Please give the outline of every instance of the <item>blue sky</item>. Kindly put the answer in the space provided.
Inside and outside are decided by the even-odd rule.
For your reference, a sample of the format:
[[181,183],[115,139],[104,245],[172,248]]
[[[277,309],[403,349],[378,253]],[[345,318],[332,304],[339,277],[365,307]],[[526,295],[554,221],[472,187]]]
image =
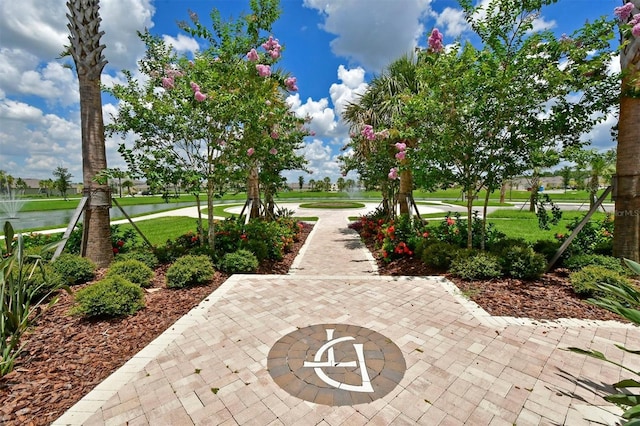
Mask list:
[[[301,115],[310,115],[315,136],[306,138],[304,151],[313,175],[305,175],[305,180],[329,177],[334,181],[340,174],[336,158],[348,137],[348,129],[340,119],[341,109],[366,89],[369,79],[391,61],[418,46],[424,46],[429,32],[436,27],[445,34],[445,43],[472,38],[472,34],[466,26],[457,2],[448,0],[281,0],[282,14],[272,33],[285,47],[280,66],[297,77],[300,91],[289,99],[293,109]],[[71,60],[58,58],[68,40],[65,0],[47,0],[45,9],[42,0],[0,0],[0,168],[15,177],[47,179],[58,165],[68,168],[75,182],[82,181],[78,89],[75,71],[65,67]],[[213,7],[219,9],[224,17],[238,16],[242,11],[249,12],[249,0],[101,0],[102,29],[106,34],[101,40],[107,46],[104,53],[109,62],[101,80],[107,85],[123,81],[122,69],[135,70],[137,61],[144,53],[144,47],[135,34],[147,27],[153,34],[162,36],[179,51],[188,52],[198,48],[197,43],[178,29],[177,21],[188,20],[188,10],[194,10],[205,23]],[[622,4],[621,0],[559,0],[557,4],[546,8],[536,22],[539,28],[549,28],[558,34],[574,32],[586,21],[612,14],[613,8]],[[614,147],[609,131],[618,118],[613,116],[583,137],[599,149]],[[121,139],[107,139],[108,167],[127,168],[116,150]],[[117,109],[116,100],[103,97],[105,122]],[[290,182],[296,182],[301,172],[293,171],[284,174]]]

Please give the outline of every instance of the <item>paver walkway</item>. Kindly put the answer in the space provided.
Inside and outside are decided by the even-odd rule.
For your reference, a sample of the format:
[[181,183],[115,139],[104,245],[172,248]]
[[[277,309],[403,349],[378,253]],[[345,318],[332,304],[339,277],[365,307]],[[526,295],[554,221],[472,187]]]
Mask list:
[[[199,305],[73,407],[53,424],[204,425],[361,425],[414,424],[437,425],[565,425],[614,424],[616,408],[600,399],[605,386],[626,376],[617,367],[562,350],[571,346],[595,349],[638,370],[638,360],[612,346],[615,342],[633,348],[640,342],[639,329],[613,322],[575,321],[538,322],[522,319],[493,317],[460,295],[452,284],[440,277],[393,277],[377,275],[371,257],[347,227],[346,217],[358,212],[337,210],[302,213],[321,216],[288,276],[234,275]],[[386,394],[363,402],[363,393],[355,395],[351,405],[339,405],[336,398],[345,393],[321,384],[310,367],[305,371],[320,387],[286,388],[287,377],[268,368],[268,359],[281,345],[309,343],[286,340],[320,324],[330,325],[337,330],[343,324],[382,335],[400,349],[406,368],[403,375],[393,372],[397,382],[389,384],[382,357],[366,361],[373,387],[387,386]],[[314,353],[324,351],[338,363],[342,360],[327,347],[301,354],[307,364],[324,365]],[[366,342],[362,360],[374,353]],[[289,350],[289,357],[301,351]]]

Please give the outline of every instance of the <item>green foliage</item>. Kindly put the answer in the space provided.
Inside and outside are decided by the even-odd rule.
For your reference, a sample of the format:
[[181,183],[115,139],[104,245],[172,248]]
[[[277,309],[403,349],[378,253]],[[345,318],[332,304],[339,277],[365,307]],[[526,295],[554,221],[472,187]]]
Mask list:
[[[8,221],[4,223],[5,249],[0,248],[0,377],[12,371],[16,359],[24,347],[21,341],[23,335],[31,324],[49,307],[57,302],[57,297],[50,297],[58,290],[62,288],[69,290],[60,281],[47,275],[40,256],[26,254],[22,235],[18,235],[14,240],[14,230]],[[46,249],[54,249],[53,244]]]
[[250,251],[241,249],[233,253],[228,253],[224,255],[220,263],[219,268],[223,271],[231,274],[240,273],[255,273],[259,265],[258,260],[254,254]]
[[512,247],[505,247],[500,254],[500,262],[502,270],[505,274],[518,279],[533,280],[540,278],[545,271],[547,263],[543,255],[534,252],[532,248],[520,246],[514,246]]
[[564,261],[564,266],[572,271],[576,271],[588,266],[600,266],[623,275],[630,273],[629,269],[623,266],[621,260],[611,256],[592,254],[578,254],[570,257]]
[[[612,247],[614,227],[614,219],[612,215],[607,215],[602,221],[588,221],[570,244],[568,249],[571,255],[578,254],[597,254],[612,255]],[[562,243],[566,240],[582,219],[583,218],[577,217],[567,225],[568,233],[562,234],[556,234],[556,239]]]
[[159,261],[156,255],[150,251],[146,250],[135,250],[130,252],[124,253],[119,253],[114,257],[114,262],[119,262],[125,260],[135,259],[143,263],[151,269],[155,269],[159,265]]
[[[539,228],[545,230],[551,229],[550,225],[557,225],[562,218],[562,212],[558,206],[552,201],[548,194],[538,195],[536,202],[537,206],[536,213],[538,220]],[[551,206],[551,215],[547,211],[547,205]]]
[[490,279],[500,277],[502,273],[498,258],[492,254],[484,252],[477,252],[470,255],[457,257],[451,262],[451,266],[449,272],[463,279],[469,280],[480,279]]
[[208,283],[212,280],[214,273],[214,269],[211,260],[208,256],[202,255],[195,256],[193,255],[186,255],[177,259],[168,269],[166,275],[166,283],[168,288],[181,288],[189,286],[203,285]]
[[460,247],[447,242],[438,241],[440,242],[435,242],[427,246],[424,250],[421,259],[426,265],[442,271],[448,270],[452,262],[455,258]]
[[129,281],[122,276],[115,275],[105,278],[78,291],[75,295],[75,304],[70,313],[82,315],[88,317],[113,317],[130,315],[134,313],[145,306],[144,297],[144,293],[141,287]]
[[109,277],[117,275],[126,279],[135,284],[139,285],[144,288],[151,286],[151,279],[153,276],[153,271],[143,262],[133,259],[129,259],[127,260],[121,260],[112,264],[109,269],[106,276]]
[[51,263],[52,268],[59,274],[65,278],[70,285],[77,284],[86,282],[94,278],[95,274],[96,266],[91,260],[72,254],[63,254]]
[[[42,263],[39,267],[31,271],[26,281],[35,298],[41,298],[53,293],[59,289],[65,288],[68,283],[64,277],[53,269],[50,264]],[[33,263],[33,256],[30,263]]]
[[[628,425],[640,423],[640,393],[635,389],[640,388],[640,372],[607,358],[603,353],[593,350],[587,350],[575,347],[571,347],[567,349],[572,352],[589,356],[612,364],[634,374],[635,378],[625,379],[613,384],[612,388],[616,389],[616,393],[607,395],[604,399],[616,405],[624,410],[622,418],[628,421]],[[598,298],[588,300],[593,304],[620,315],[636,325],[640,325],[640,292],[636,286],[621,283],[615,284],[598,282],[596,286],[598,290]],[[631,270],[633,275],[640,275],[640,264],[624,258],[625,263]],[[639,355],[640,351],[627,348],[621,345],[615,344],[619,349],[633,355]]]
[[[551,260],[557,252],[561,245],[561,243],[557,241],[546,239],[540,239],[533,244],[533,248],[535,252],[542,254],[545,258],[547,262]],[[567,256],[564,253],[561,259]]]
[[[460,213],[455,212],[452,216],[450,211],[445,218],[436,227],[429,227],[429,234],[431,238],[449,243],[462,248],[467,247],[467,234],[468,220],[460,218]],[[480,249],[482,246],[483,221],[478,217],[478,212],[474,211],[472,218],[472,248]],[[486,247],[491,247],[506,236],[504,234],[496,230],[493,224],[488,224],[484,232],[484,242]]]
[[495,254],[499,254],[507,248],[516,247],[526,248],[530,248],[531,246],[527,241],[521,238],[509,238],[505,237],[495,241],[491,245],[487,247],[489,251]]
[[605,295],[599,290],[599,285],[603,284],[613,286],[620,286],[624,287],[630,285],[630,281],[619,273],[602,266],[587,266],[570,274],[570,280],[574,290],[579,295],[587,297],[601,297]]

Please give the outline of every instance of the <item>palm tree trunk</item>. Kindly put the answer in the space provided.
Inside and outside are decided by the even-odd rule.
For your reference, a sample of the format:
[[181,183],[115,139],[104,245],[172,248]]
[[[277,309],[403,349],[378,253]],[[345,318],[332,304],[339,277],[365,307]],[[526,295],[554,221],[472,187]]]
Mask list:
[[[616,167],[616,187],[614,235],[614,255],[640,262],[640,37],[634,37],[630,35],[629,42],[622,51],[620,55],[621,67],[624,77],[622,81],[620,111],[618,126],[618,139]],[[632,16],[640,12],[640,0],[631,0],[635,6]]]
[[79,75],[82,137],[83,171],[83,188],[84,195],[90,198],[84,215],[83,226],[84,234],[82,254],[94,262],[99,267],[107,267],[113,259],[111,240],[109,207],[111,207],[111,195],[109,186],[105,184],[99,184],[93,180],[99,171],[107,169],[100,83],[100,79],[92,79],[86,75]]

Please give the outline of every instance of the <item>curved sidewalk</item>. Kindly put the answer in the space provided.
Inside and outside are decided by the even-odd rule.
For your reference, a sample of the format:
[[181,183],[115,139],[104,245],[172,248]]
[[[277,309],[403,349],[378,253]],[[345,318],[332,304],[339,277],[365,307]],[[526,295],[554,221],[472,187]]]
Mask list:
[[63,415],[53,424],[204,425],[305,425],[412,424],[439,425],[565,425],[614,424],[616,408],[601,400],[606,385],[625,377],[618,367],[563,350],[571,346],[595,349],[638,370],[640,361],[614,347],[615,342],[634,349],[640,340],[640,329],[618,323],[569,320],[546,322],[492,316],[462,296],[454,285],[440,277],[394,277],[377,275],[373,259],[353,231],[347,229],[347,217],[361,212],[349,210],[306,211],[302,214],[320,218],[288,275],[235,275]]

